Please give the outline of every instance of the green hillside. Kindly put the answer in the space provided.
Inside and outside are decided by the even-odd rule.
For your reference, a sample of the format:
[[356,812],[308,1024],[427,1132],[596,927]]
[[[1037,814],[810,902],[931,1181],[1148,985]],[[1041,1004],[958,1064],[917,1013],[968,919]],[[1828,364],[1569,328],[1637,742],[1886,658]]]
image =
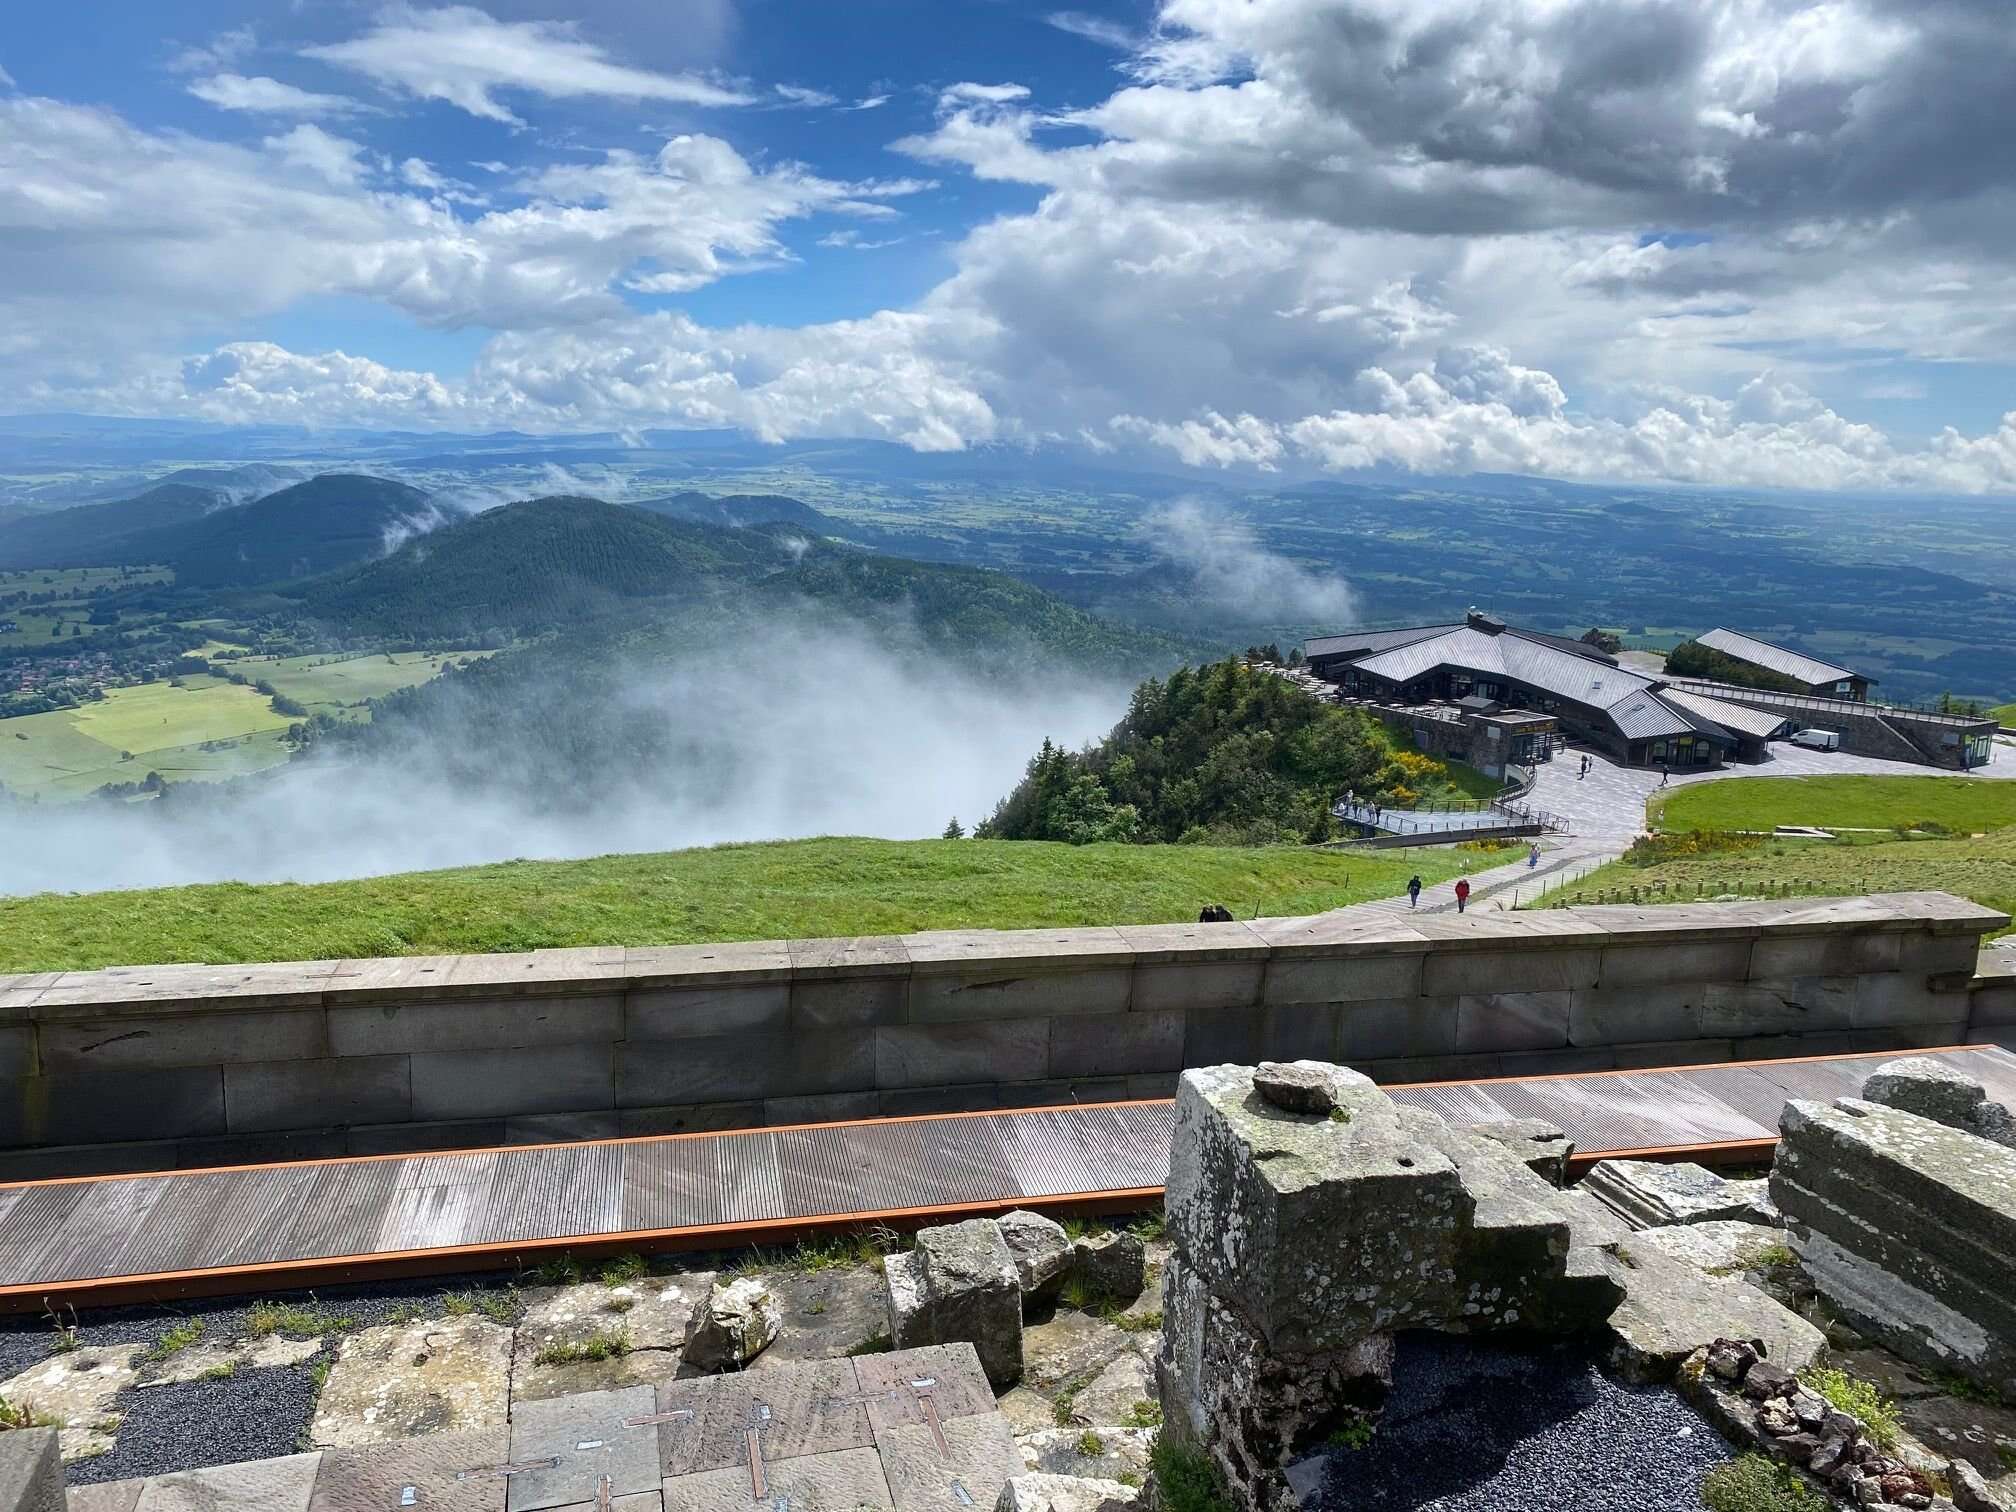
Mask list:
[[221,496],[218,489],[170,482],[128,499],[43,513],[0,524],[0,568],[67,567],[147,563],[148,559],[126,543],[137,533],[193,524],[217,509]]
[[1660,830],[1768,831],[1780,825],[1852,829],[1938,828],[1962,834],[2016,826],[2016,781],[1929,776],[1828,776],[1785,778],[1748,778],[1693,784],[1655,796],[1649,806],[1650,821]]
[[349,633],[413,640],[463,638],[491,631],[523,636],[594,618],[630,600],[674,595],[713,579],[741,580],[788,563],[788,554],[770,535],[679,523],[594,499],[557,496],[506,505],[446,526],[409,542],[387,557],[338,571],[298,590],[303,614]]
[[1398,894],[1412,872],[1431,882],[1456,874],[1468,857],[1449,849],[1353,855],[1296,848],[1159,848],[952,841],[902,842],[840,838],[609,857],[573,862],[525,862],[316,885],[220,885],[0,900],[0,973],[178,961],[232,962],[513,950],[597,944],[652,945],[719,940],[868,935],[940,928],[1012,928],[1195,920],[1201,905],[1221,902],[1239,916],[1300,914]]
[[847,533],[841,523],[796,499],[780,495],[743,495],[713,496],[692,490],[669,496],[635,501],[632,506],[663,518],[690,523],[732,527],[777,524],[796,526],[818,537]]
[[428,495],[410,485],[368,475],[327,473],[246,504],[213,512],[196,520],[120,536],[118,545],[128,561],[171,565],[179,589],[257,585],[310,576],[382,554],[388,532],[429,512]]

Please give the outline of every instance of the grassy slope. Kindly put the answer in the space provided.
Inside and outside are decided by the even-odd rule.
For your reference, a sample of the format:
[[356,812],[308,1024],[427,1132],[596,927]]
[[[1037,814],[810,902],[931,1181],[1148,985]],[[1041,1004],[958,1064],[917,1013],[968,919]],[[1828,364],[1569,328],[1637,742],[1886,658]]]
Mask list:
[[316,885],[226,885],[0,900],[0,973],[175,961],[224,962],[511,950],[592,944],[665,944],[728,939],[841,936],[959,927],[1006,928],[1194,920],[1201,904],[1221,901],[1239,916],[1301,914],[1398,894],[1412,871],[1433,883],[1476,863],[1475,856],[1452,850],[1396,851],[1370,856],[1286,847],[1260,849],[965,841],[901,842],[845,838],[732,846],[571,862],[525,862]]
[[[192,686],[177,689],[164,682],[111,689],[104,700],[69,709],[0,721],[0,783],[19,793],[53,798],[80,796],[107,782],[137,781],[153,768],[172,780],[202,773],[235,772],[285,759],[276,737],[293,721],[272,711],[269,701],[252,689],[211,680],[191,679]],[[228,739],[247,741],[236,755],[198,751],[202,742]],[[120,751],[132,751],[134,760],[121,762]],[[263,755],[248,764],[247,756],[254,748]]]
[[1941,890],[1964,896],[1987,907],[2016,916],[2016,829],[2003,829],[1983,837],[1909,841],[1883,840],[1865,844],[1793,841],[1768,842],[1754,850],[1714,853],[1639,867],[1614,862],[1547,899],[1547,906],[1569,906],[1575,903],[1632,901],[1634,888],[1640,902],[1681,902],[1733,893],[1751,896],[1776,893],[1788,886],[1798,894],[1851,895],[1873,892]]
[[1649,811],[1653,825],[1663,830],[1768,830],[1778,825],[1889,829],[1931,822],[1960,834],[2016,826],[2016,781],[1948,777],[1831,776],[1790,778],[1747,778],[1690,785],[1654,798]]
[[1987,712],[1988,716],[1997,718],[2005,729],[2016,727],[2016,701],[1991,708]]

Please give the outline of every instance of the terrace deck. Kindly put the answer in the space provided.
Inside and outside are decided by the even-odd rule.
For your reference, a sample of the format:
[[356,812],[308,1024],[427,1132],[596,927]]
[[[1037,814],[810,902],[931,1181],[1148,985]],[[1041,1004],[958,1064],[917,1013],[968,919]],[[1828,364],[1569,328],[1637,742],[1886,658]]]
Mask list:
[[[1172,1103],[1147,1101],[574,1143],[29,1182],[0,1186],[0,1311],[286,1288],[378,1277],[518,1266],[556,1249],[725,1248],[782,1240],[823,1229],[994,1214],[1021,1206],[1113,1212],[1157,1201],[1167,1176]],[[1852,1095],[1890,1052],[1676,1068],[1389,1087],[1396,1100],[1435,1110],[1457,1125],[1519,1117],[1542,1117],[1574,1139],[1579,1166],[1616,1155],[1751,1161],[1769,1154],[1784,1102]],[[1994,1096],[2016,1102],[2016,1055],[1991,1045],[1929,1050],[1983,1081]]]

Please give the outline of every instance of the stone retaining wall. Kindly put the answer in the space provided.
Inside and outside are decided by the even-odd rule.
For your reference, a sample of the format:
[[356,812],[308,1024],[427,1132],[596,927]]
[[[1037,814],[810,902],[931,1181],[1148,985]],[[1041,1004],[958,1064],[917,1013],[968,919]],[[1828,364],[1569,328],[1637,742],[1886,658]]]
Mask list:
[[1404,917],[1353,912],[1236,924],[928,933],[893,937],[214,967],[169,965],[0,979],[0,1178],[556,1140],[1169,1095],[1182,1067],[1305,1057],[1351,1064],[1387,1081],[1485,1077],[1946,1044],[1967,1038],[1979,937],[2007,921],[1957,897],[1935,894]]

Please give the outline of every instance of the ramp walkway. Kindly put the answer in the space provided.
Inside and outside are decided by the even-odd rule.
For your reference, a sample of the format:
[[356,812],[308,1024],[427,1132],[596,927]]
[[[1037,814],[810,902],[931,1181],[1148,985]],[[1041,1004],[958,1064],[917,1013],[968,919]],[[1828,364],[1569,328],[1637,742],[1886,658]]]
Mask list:
[[[1156,1202],[1166,1181],[1173,1104],[1158,1100],[491,1149],[13,1183],[0,1187],[0,1310],[25,1311],[520,1266],[552,1251],[743,1247],[840,1227],[946,1221],[1027,1207],[1118,1212]],[[1784,1101],[1853,1095],[1876,1065],[1901,1053],[1936,1054],[1987,1084],[1993,1096],[2016,1102],[2016,1054],[1992,1045],[1662,1069],[1394,1086],[1388,1092],[1460,1125],[1519,1117],[1543,1118],[1568,1132],[1581,1166],[1615,1156],[1745,1161],[1769,1155]]]

